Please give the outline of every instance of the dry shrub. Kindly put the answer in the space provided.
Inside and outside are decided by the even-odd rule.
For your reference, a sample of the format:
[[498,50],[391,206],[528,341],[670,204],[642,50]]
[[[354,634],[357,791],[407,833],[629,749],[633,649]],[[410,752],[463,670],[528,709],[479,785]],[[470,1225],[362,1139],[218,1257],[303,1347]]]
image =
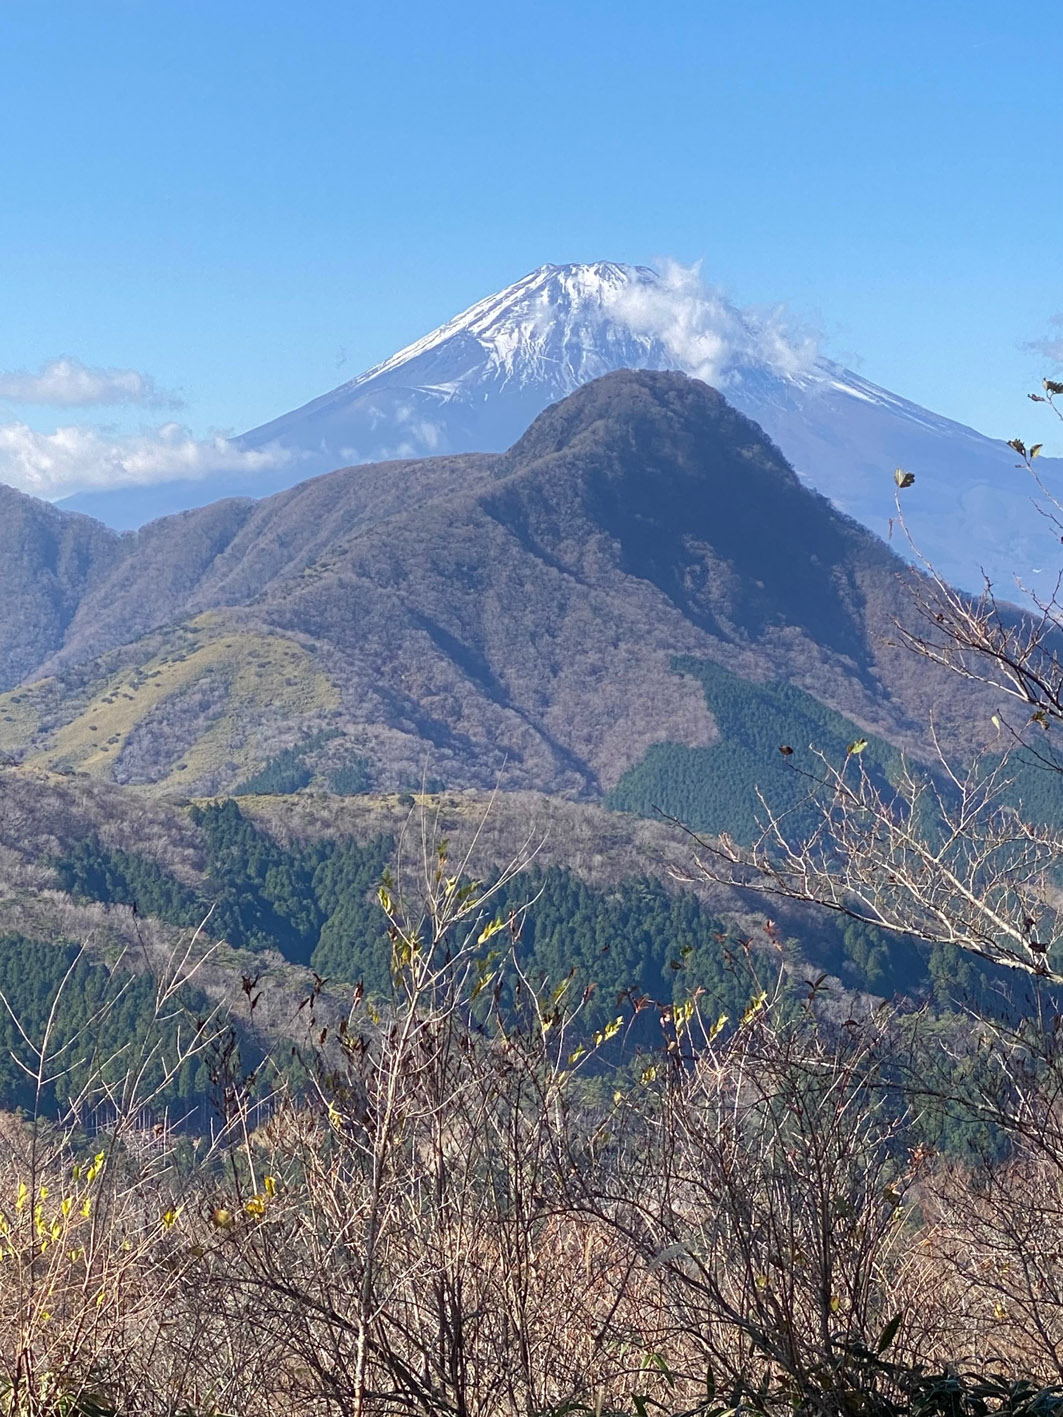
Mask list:
[[[392,926],[394,996],[387,1005],[357,994],[343,1019],[316,1017],[322,998],[307,1001],[316,1043],[299,1086],[281,1081],[265,1121],[233,1078],[223,1079],[229,1110],[212,1138],[144,1132],[137,1086],[110,1087],[113,1118],[99,1139],[87,1136],[91,1086],[61,1120],[3,1118],[0,1164],[0,1367],[8,1411],[62,1417],[132,1411],[163,1414],[491,1414],[755,1411],[972,1417],[1015,1404],[1008,1384],[980,1392],[932,1371],[994,1364],[1042,1384],[1059,1383],[1063,1316],[1063,1180],[1053,1099],[1061,1071],[1046,1050],[1024,1064],[1019,1034],[1002,1044],[1004,1086],[992,1112],[1011,1153],[996,1165],[948,1164],[914,1141],[916,1121],[897,1071],[903,1030],[888,1011],[842,1026],[757,987],[743,1020],[711,1023],[691,1005],[661,1013],[667,1036],[659,1053],[625,1057],[609,1029],[588,1041],[559,981],[535,987],[521,974],[514,944],[519,921],[491,920],[491,901],[445,859],[426,850],[414,909],[388,884],[380,896]],[[172,984],[160,983],[160,1013],[174,1006]],[[49,1072],[47,1039],[37,1049],[41,1079]]]

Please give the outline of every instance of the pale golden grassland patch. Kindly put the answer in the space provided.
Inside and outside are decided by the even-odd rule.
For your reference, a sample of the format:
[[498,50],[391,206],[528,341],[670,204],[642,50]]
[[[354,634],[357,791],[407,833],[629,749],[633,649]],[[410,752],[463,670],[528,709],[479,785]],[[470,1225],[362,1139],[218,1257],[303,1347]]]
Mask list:
[[338,706],[338,691],[307,650],[286,637],[241,631],[225,624],[223,617],[210,612],[191,622],[183,636],[176,636],[143,663],[114,672],[56,705],[60,681],[53,679],[0,697],[0,751],[24,752],[26,765],[54,770],[73,769],[108,779],[132,733],[161,707],[208,676],[225,684],[223,711],[213,716],[191,747],[179,750],[169,773],[150,786],[152,791],[177,789],[231,761],[249,770],[261,765],[261,754],[247,730],[266,717],[298,719]]

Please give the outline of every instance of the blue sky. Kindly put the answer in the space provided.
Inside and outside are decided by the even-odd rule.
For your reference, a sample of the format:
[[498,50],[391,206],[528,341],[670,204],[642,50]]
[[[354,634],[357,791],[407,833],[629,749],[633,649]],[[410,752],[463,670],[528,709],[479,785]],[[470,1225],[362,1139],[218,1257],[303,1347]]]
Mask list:
[[[67,355],[94,369],[132,370],[153,381],[86,410],[24,404],[11,377],[0,415],[45,431],[73,422],[133,431],[174,417],[196,434],[253,427],[340,382],[540,263],[598,259],[703,261],[703,274],[741,304],[786,302],[797,319],[820,329],[824,351],[897,392],[997,436],[1048,434],[1043,415],[1024,396],[1052,366],[1025,343],[1063,337],[1061,158],[1063,31],[1043,8],[1025,4],[750,0],[692,3],[350,3],[278,0],[0,0],[0,113],[2,153],[0,381]],[[176,391],[184,406],[170,411],[164,391]]]

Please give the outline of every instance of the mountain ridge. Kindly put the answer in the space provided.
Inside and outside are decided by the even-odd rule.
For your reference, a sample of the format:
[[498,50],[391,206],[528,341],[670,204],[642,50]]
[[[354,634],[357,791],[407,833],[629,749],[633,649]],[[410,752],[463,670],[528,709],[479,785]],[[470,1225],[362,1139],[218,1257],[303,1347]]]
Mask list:
[[60,649],[79,605],[123,556],[122,538],[99,522],[81,514],[66,512],[0,483],[0,604],[5,609],[0,619],[0,688],[8,687],[36,669],[49,652]]
[[[1012,594],[1016,571],[1035,586],[1051,553],[1030,503],[1034,489],[1006,444],[939,416],[816,354],[808,340],[789,336],[778,320],[744,312],[687,279],[614,262],[541,267],[351,380],[234,440],[241,448],[258,450],[275,445],[284,452],[284,466],[269,472],[78,495],[62,504],[127,528],[156,516],[225,496],[264,496],[340,465],[509,448],[538,413],[588,380],[625,367],[685,371],[720,386],[734,405],[765,428],[803,480],[875,533],[886,538],[894,515],[892,471],[899,465],[917,474],[920,489],[919,518],[913,530],[921,551],[945,578],[969,589],[981,586],[983,570],[1005,596]],[[1063,491],[1063,463],[1045,458],[1041,471],[1050,488]]]
[[[508,785],[598,799],[658,741],[709,746],[717,730],[699,686],[670,670],[676,655],[715,657],[746,679],[788,679],[875,732],[911,744],[940,685],[884,642],[909,573],[886,545],[801,484],[770,440],[714,390],[682,374],[642,371],[606,375],[543,413],[508,453],[344,469],[257,503],[227,502],[159,522],[123,542],[123,556],[73,616],[64,645],[39,665],[38,679],[0,697],[0,749],[42,767],[84,770],[156,791],[227,791],[276,755],[313,741],[315,771],[325,775],[364,760],[378,788],[416,783],[426,767],[454,786]],[[967,709],[959,700],[939,707],[939,732],[957,731]]]

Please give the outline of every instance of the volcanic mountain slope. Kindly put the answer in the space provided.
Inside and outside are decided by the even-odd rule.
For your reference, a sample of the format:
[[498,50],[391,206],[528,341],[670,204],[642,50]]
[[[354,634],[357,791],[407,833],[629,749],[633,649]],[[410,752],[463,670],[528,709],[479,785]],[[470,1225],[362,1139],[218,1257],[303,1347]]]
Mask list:
[[[804,488],[763,433],[707,386],[679,374],[620,372],[594,382],[541,415],[510,453],[343,470],[257,504],[227,503],[160,522],[132,540],[108,576],[85,597],[43,679],[0,698],[0,749],[46,767],[69,767],[159,791],[225,791],[284,751],[309,753],[320,782],[357,762],[380,788],[418,782],[424,770],[453,787],[505,785],[598,798],[656,742],[708,745],[717,731],[699,683],[672,671],[675,655],[706,657],[751,680],[788,680],[893,741],[912,743],[935,698],[939,733],[962,724],[970,708],[884,642],[893,614],[904,613],[906,570],[886,546]],[[123,644],[126,621],[145,634]]]
[[[983,569],[1004,595],[1014,594],[1016,572],[1035,585],[1054,574],[1052,542],[1030,505],[1032,484],[1007,446],[906,400],[815,353],[808,341],[790,339],[776,323],[737,309],[720,297],[644,267],[599,262],[541,267],[351,381],[236,440],[245,449],[279,448],[284,454],[275,471],[85,494],[64,503],[119,527],[133,527],[166,513],[232,495],[260,497],[342,464],[509,447],[538,412],[592,379],[622,368],[678,370],[709,380],[771,436],[804,481],[879,535],[885,536],[894,510],[892,472],[900,465],[919,477],[921,500],[913,531],[920,548],[946,579],[964,587],[980,589]],[[1063,489],[1063,467],[1047,458],[1039,466],[1047,487]]]

